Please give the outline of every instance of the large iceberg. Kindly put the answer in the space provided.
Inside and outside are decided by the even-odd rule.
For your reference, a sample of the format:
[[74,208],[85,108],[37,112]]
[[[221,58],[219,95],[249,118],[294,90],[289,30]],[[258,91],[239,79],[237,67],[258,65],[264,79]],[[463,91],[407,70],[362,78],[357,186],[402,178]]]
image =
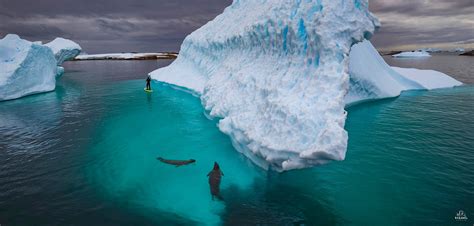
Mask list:
[[173,64],[150,73],[153,79],[186,88],[200,96],[203,104],[212,116],[221,118],[218,125],[221,131],[230,136],[236,149],[241,152],[262,168],[280,171],[308,167],[329,161],[344,159],[347,143],[347,134],[343,128],[346,116],[344,106],[367,100],[394,97],[407,90],[445,88],[463,84],[449,76],[437,71],[390,67],[367,39],[380,24],[367,10],[367,1],[304,1],[286,2],[277,4],[273,1],[236,1],[219,16],[187,37],[182,45],[180,54]]
[[81,50],[82,50],[79,44],[78,44],[73,41],[66,39],[58,37],[59,38],[56,38],[52,41],[44,45],[50,48],[53,52],[55,56],[57,61],[57,65],[60,66],[62,65],[64,61],[72,60],[73,59],[80,54]]
[[346,104],[352,104],[366,100],[376,99],[399,96],[402,91],[408,90],[446,88],[461,85],[462,83],[441,72],[430,70],[422,70],[410,68],[405,68],[391,67],[387,64],[368,40],[366,40],[353,46],[350,53],[349,73],[350,77],[349,91],[345,98]]
[[0,40],[0,101],[19,98],[23,96],[43,92],[51,91],[55,89],[57,62],[51,49],[45,46],[27,41],[22,39],[16,35],[9,34]]
[[218,124],[220,130],[229,135],[237,149],[262,168],[280,171],[307,167],[345,158],[348,137],[344,127],[346,116],[344,98],[347,92],[349,83],[348,66],[349,62],[348,57],[351,45],[370,37],[379,25],[378,21],[368,10],[368,2],[364,0],[318,0],[274,1],[234,0],[232,4],[220,15],[188,36],[183,42],[179,56],[170,66],[156,70],[149,75],[154,79],[190,89],[199,95],[206,110],[210,111],[211,116],[221,118]]

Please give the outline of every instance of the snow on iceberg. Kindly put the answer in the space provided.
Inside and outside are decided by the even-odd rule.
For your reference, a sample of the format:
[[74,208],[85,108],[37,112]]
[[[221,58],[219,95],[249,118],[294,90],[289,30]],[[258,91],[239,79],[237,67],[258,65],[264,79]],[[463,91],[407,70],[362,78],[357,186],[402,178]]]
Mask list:
[[86,54],[75,57],[75,60],[136,60],[157,59],[174,59],[177,57],[177,53],[173,52],[163,52],[159,53],[117,53],[95,54]]
[[0,101],[14,99],[27,95],[55,90],[55,77],[57,68],[56,61],[53,53],[50,48],[21,39],[18,35],[9,34],[0,40]]
[[153,79],[188,88],[201,95],[202,103],[212,116],[221,118],[218,125],[221,131],[229,135],[237,149],[262,168],[280,171],[308,167],[330,161],[344,159],[347,145],[347,132],[343,129],[346,117],[344,99],[349,85],[348,66],[348,57],[350,48],[353,44],[371,36],[380,22],[368,11],[368,0],[345,1],[341,0],[289,1],[274,1],[234,0],[231,6],[227,7],[223,13],[188,36],[183,42],[178,58],[169,66],[150,73]]
[[349,58],[349,72],[350,76],[349,91],[345,98],[346,104],[352,104],[361,101],[399,96],[402,91],[408,90],[427,89],[446,88],[461,85],[462,83],[441,72],[430,70],[422,70],[410,68],[404,68],[390,67],[378,53],[369,40],[364,41],[354,45],[351,50]]
[[390,67],[404,77],[421,85],[423,87],[420,89],[425,89],[429,90],[433,89],[446,88],[462,85],[462,83],[451,77],[441,72],[433,70],[423,70],[412,68],[408,68]]
[[403,52],[398,54],[392,55],[392,57],[401,58],[414,58],[427,57],[431,57],[431,56],[428,52],[424,51],[414,51],[410,52]]
[[73,41],[66,39],[58,37],[52,41],[44,45],[50,48],[53,52],[56,58],[58,67],[59,66],[61,66],[64,61],[72,60],[73,59],[80,54],[80,53],[82,49],[79,45]]

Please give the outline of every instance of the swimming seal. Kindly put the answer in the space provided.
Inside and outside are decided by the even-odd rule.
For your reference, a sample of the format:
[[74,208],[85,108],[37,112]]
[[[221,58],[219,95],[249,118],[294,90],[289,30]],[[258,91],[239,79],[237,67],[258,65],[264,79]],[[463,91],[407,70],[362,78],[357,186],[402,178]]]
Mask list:
[[187,160],[168,160],[161,157],[158,157],[157,159],[162,162],[168,164],[175,165],[177,167],[184,165],[190,164],[195,162],[197,161],[193,159]]
[[208,173],[209,180],[210,190],[212,196],[212,200],[214,200],[214,197],[216,197],[221,200],[223,200],[221,196],[220,195],[220,185],[222,176],[224,176],[223,172],[221,171],[219,166],[217,162],[215,162],[214,165],[213,169]]

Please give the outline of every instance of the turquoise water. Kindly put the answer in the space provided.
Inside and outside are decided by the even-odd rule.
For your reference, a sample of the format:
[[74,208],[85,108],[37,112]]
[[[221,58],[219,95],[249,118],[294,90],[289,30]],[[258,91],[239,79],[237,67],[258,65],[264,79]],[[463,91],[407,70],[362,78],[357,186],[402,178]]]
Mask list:
[[[61,79],[55,92],[37,95],[14,101],[0,102],[0,225],[197,225],[202,224],[257,225],[472,225],[474,217],[474,119],[474,86],[469,85],[452,89],[407,92],[397,98],[366,103],[349,108],[346,128],[349,133],[349,144],[346,160],[310,169],[293,171],[280,174],[262,171],[234,150],[228,137],[219,132],[215,122],[206,118],[198,98],[161,84],[153,84],[154,92],[150,94],[143,92],[143,75],[158,65],[153,61],[140,62],[72,62],[67,65],[68,72]],[[206,176],[215,161],[219,162],[224,173],[221,189],[224,201],[212,201]],[[171,159],[197,159],[195,164],[179,167],[163,164],[155,159],[159,156]],[[462,209],[470,219],[466,222],[456,222],[453,216]]]

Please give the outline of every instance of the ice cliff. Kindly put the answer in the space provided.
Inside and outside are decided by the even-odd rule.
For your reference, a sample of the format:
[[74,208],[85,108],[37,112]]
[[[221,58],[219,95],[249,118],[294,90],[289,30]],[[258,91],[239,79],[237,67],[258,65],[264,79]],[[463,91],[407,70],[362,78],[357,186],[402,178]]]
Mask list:
[[81,50],[82,50],[80,46],[76,43],[73,41],[66,39],[58,37],[59,38],[56,38],[52,41],[44,45],[50,48],[53,52],[57,61],[57,66],[61,66],[64,61],[67,61],[73,59],[80,54]]
[[334,160],[344,160],[347,143],[347,132],[343,129],[346,117],[344,98],[349,86],[348,66],[349,62],[348,57],[351,46],[365,38],[369,38],[378,26],[378,21],[368,10],[368,2],[364,0],[299,0],[295,1],[245,0],[235,0],[223,13],[184,39],[178,58],[169,66],[150,73],[153,79],[188,88],[200,95],[202,103],[211,116],[221,118],[218,124],[220,130],[230,136],[236,148],[258,165],[266,169],[270,168],[279,171],[308,167]]
[[0,40],[0,101],[19,98],[27,95],[55,90],[55,77],[57,70],[57,62],[51,49],[45,46],[27,41],[22,39],[16,35],[9,34]]

